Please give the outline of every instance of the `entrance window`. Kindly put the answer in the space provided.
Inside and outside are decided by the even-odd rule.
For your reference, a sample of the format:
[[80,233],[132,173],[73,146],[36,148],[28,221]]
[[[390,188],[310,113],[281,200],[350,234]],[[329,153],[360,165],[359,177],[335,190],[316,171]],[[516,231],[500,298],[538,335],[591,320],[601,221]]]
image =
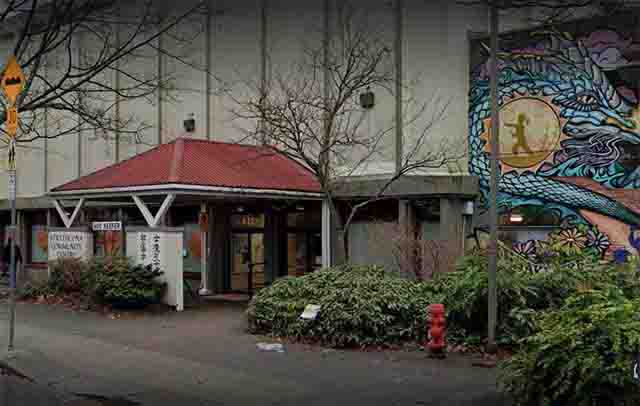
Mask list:
[[186,273],[196,273],[200,274],[202,270],[202,234],[199,225],[195,223],[182,224],[183,229],[183,233],[185,252],[183,258],[183,271]]
[[250,211],[243,208],[243,212],[234,214],[231,217],[232,236],[231,247],[232,253],[231,257],[232,263],[230,286],[231,291],[242,292],[253,292],[265,286],[264,264],[265,260],[264,255],[264,234],[265,218],[264,213],[257,211]]
[[[26,230],[28,234],[27,243],[28,246],[26,251],[28,264],[43,264],[48,262],[48,238],[46,222],[46,212],[32,212],[29,217],[29,226]],[[24,255],[25,250],[22,250]]]
[[49,239],[47,232],[47,216],[45,212],[36,212],[31,215],[31,225],[27,231],[29,234],[27,241],[29,241],[29,245],[27,255],[28,262],[32,264],[45,264],[49,259],[48,251]]
[[264,270],[264,234],[261,232],[234,232],[232,236],[232,269],[230,286],[232,291],[241,292],[252,292],[263,287],[265,283]]
[[183,240],[184,244],[183,261],[183,273],[190,279],[197,280],[201,277],[202,267],[202,234],[198,223],[198,219],[200,208],[197,206],[175,206],[170,209],[170,213],[172,225],[183,228]]
[[313,210],[309,207],[304,208],[287,214],[287,275],[292,276],[301,276],[305,274],[321,268],[322,264],[322,259],[321,236],[320,232],[321,226],[321,214],[320,210]]
[[[122,231],[94,231],[94,254],[97,256],[114,256],[124,254],[124,232]],[[112,208],[90,208],[85,211],[85,216],[89,225],[93,222],[108,221],[117,221],[118,217],[118,209]]]

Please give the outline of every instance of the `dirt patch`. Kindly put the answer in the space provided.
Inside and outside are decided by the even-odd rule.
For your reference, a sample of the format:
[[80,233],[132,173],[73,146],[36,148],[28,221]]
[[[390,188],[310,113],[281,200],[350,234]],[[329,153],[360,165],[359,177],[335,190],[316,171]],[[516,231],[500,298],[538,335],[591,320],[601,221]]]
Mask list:
[[60,296],[46,295],[42,295],[32,298],[23,298],[18,301],[20,303],[59,306],[72,311],[83,312],[90,312],[101,315],[110,319],[133,319],[165,314],[173,310],[168,306],[161,304],[150,305],[143,309],[137,310],[122,310],[116,309],[108,305],[95,304],[88,301],[82,295],[66,295]]

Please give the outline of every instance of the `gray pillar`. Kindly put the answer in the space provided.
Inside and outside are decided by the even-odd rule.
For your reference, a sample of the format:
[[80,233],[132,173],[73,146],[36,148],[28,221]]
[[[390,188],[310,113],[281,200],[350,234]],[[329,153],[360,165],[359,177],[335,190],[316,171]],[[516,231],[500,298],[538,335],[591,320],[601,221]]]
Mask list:
[[404,238],[412,238],[415,231],[415,212],[409,200],[403,199],[399,201],[398,223],[401,231]]
[[463,221],[463,200],[455,197],[444,197],[440,199],[440,240],[445,241],[447,254],[453,259],[460,257],[463,254],[462,249],[462,242],[464,238]]
[[210,216],[209,244],[211,257],[208,262],[210,279],[209,277],[210,288],[213,292],[218,293],[224,291],[227,280],[226,276],[229,272],[228,254],[231,237],[230,233],[228,208],[222,204],[216,204],[212,209]]
[[415,215],[415,211],[410,201],[405,199],[398,200],[398,224],[402,239],[404,252],[404,266],[408,268],[403,270],[404,271],[412,273],[415,271],[414,267],[416,263],[415,258],[415,253],[412,249],[412,245],[410,244],[415,238],[416,220]]
[[282,254],[283,250],[284,237],[282,231],[282,213],[276,211],[268,207],[265,211],[265,239],[264,243],[265,247],[265,284],[268,285],[275,281],[278,277],[282,275],[283,262],[283,258]]

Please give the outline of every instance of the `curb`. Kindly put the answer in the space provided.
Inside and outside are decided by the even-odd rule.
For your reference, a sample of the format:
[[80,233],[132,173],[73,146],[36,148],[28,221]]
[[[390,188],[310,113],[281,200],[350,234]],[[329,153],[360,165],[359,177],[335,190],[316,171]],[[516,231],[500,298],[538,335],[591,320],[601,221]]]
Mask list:
[[6,361],[10,356],[5,355],[5,359],[0,359],[0,375],[9,375],[17,377],[21,379],[26,380],[32,383],[36,381],[30,377],[18,370],[12,366]]

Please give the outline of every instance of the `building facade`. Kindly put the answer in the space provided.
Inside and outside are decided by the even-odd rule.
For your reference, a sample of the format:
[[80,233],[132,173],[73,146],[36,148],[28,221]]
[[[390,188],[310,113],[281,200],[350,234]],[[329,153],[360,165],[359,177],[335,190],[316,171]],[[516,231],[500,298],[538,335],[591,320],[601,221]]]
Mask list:
[[[349,16],[357,16],[359,26],[378,35],[391,52],[392,70],[399,85],[395,90],[373,89],[375,104],[362,111],[363,131],[376,132],[391,128],[364,169],[336,182],[335,194],[341,211],[371,197],[397,169],[412,139],[418,139],[435,111],[446,104],[445,112],[430,129],[429,140],[419,147],[426,151],[447,144],[461,158],[454,164],[408,174],[392,185],[381,200],[356,215],[348,236],[350,261],[357,263],[378,263],[397,268],[420,268],[423,273],[446,268],[466,247],[483,240],[483,211],[487,208],[489,111],[487,57],[488,10],[482,5],[472,6],[453,1],[392,0],[312,1],[288,0],[211,0],[148,46],[117,62],[117,68],[103,72],[100,79],[116,88],[128,86],[127,70],[170,79],[171,85],[143,98],[121,99],[114,94],[108,114],[139,129],[135,138],[124,131],[77,130],[64,135],[74,118],[45,113],[39,138],[18,144],[18,235],[29,269],[47,269],[47,228],[64,225],[51,201],[64,197],[65,186],[146,153],[185,138],[231,144],[246,143],[246,132],[260,123],[235,115],[236,100],[249,92],[284,74],[308,49],[321,49],[326,35],[341,36]],[[512,11],[503,14],[500,77],[502,176],[499,204],[503,219],[503,237],[517,243],[544,238],[558,227],[576,235],[584,246],[597,247],[604,254],[618,248],[633,252],[638,215],[633,203],[637,180],[635,163],[637,86],[634,71],[635,34],[632,17],[566,24],[562,33],[537,37],[528,27],[532,11]],[[260,284],[285,274],[300,274],[341,258],[340,230],[317,198],[297,199],[276,194],[267,199],[240,198],[232,193],[224,198],[186,199],[167,210],[162,225],[183,228],[185,246],[184,267],[201,273],[199,257],[214,255],[198,247],[201,241],[197,219],[203,202],[218,208],[217,230],[228,230],[217,239],[239,241],[215,249],[227,276],[210,286],[218,290],[233,290],[233,274],[245,265],[234,265],[234,243],[256,257],[247,263],[271,262],[254,246],[272,246],[269,256],[282,257]],[[131,225],[149,225],[133,200],[104,195],[96,201],[88,201],[75,220],[80,224],[117,219]],[[91,58],[92,42],[79,34],[70,48],[79,59]],[[179,3],[156,2],[165,14],[178,15],[196,4],[193,0]],[[108,251],[116,244],[112,235],[96,234],[96,253]],[[7,189],[0,188],[2,224],[9,224]],[[46,63],[46,73],[54,78],[63,65],[53,58]],[[163,200],[139,193],[149,206],[159,210]],[[136,15],[134,2],[124,2],[122,14]],[[420,258],[404,265],[403,253],[411,251]],[[428,106],[421,115],[406,100]],[[270,214],[286,205],[285,214],[275,217]],[[278,238],[267,238],[279,223]],[[215,258],[207,263],[213,278]],[[3,49],[6,57],[12,48],[10,40]],[[398,243],[379,244],[385,237]],[[1,172],[0,183],[6,183],[6,172]],[[66,195],[81,199],[82,192]]]
[[[374,160],[352,179],[363,187],[340,187],[337,196],[347,202],[369,197],[377,179],[393,174],[398,157],[397,142],[399,136],[406,143],[420,132],[423,118],[419,116],[410,126],[401,121],[412,112],[403,110],[403,97],[426,101],[436,95],[447,104],[446,112],[433,131],[433,144],[445,140],[462,152],[466,149],[466,121],[470,32],[485,30],[487,12],[481,7],[462,6],[448,1],[432,2],[428,5],[421,1],[328,1],[211,0],[153,43],[118,61],[117,69],[104,71],[99,78],[117,88],[129,86],[126,71],[147,72],[169,78],[172,85],[144,98],[108,100],[116,107],[108,111],[115,119],[142,128],[134,139],[124,131],[108,132],[82,128],[69,132],[74,116],[61,116],[55,111],[45,113],[39,138],[18,144],[18,240],[24,248],[27,269],[45,269],[47,257],[47,228],[65,226],[52,202],[56,198],[71,217],[75,202],[64,202],[60,187],[180,138],[235,143],[244,143],[245,129],[257,125],[253,121],[240,119],[233,114],[235,97],[245,91],[247,83],[267,80],[284,71],[307,50],[322,45],[323,35],[341,36],[348,16],[357,15],[359,24],[382,38],[391,51],[394,75],[403,83],[411,83],[402,96],[375,88],[375,105],[363,112],[366,131],[373,132],[395,126],[401,129],[384,138]],[[441,232],[463,250],[465,220],[462,215],[464,202],[474,200],[479,189],[468,173],[466,159],[461,152],[461,161],[454,167],[442,167],[414,176],[412,185],[400,184],[391,191],[394,204],[376,210],[387,223],[407,222],[407,230],[419,229],[437,239]],[[282,243],[290,246],[281,253],[289,259],[275,275],[287,274],[282,269],[292,268],[295,275],[306,272],[323,262],[322,241],[317,241],[320,230],[334,230],[324,243],[324,263],[329,264],[329,257],[340,257],[340,245],[334,228],[322,226],[320,205],[308,203],[311,209],[290,199],[286,203],[309,213],[309,218],[292,212],[287,223],[289,237]],[[130,225],[144,225],[145,220],[131,199],[86,201],[73,224],[86,226],[93,222],[120,219]],[[185,267],[196,268],[198,232],[197,221],[202,202],[191,200],[190,205],[183,202],[167,211],[163,225],[184,227],[185,245],[195,247],[185,255]],[[226,208],[234,213],[225,224],[227,229],[249,227],[248,245],[254,244],[252,235],[269,223],[266,206],[259,202],[253,209],[245,202],[230,199]],[[370,228],[380,221],[364,215],[356,219],[350,240],[356,262],[366,262],[374,251],[360,234],[372,235]],[[69,48],[78,61],[91,57],[95,47],[90,38],[78,34]],[[177,15],[197,3],[187,1],[179,4],[157,2],[162,12]],[[95,237],[97,254],[114,248],[114,236],[98,232]],[[46,74],[53,78],[67,65],[63,55],[46,61]],[[135,15],[137,8],[130,2],[122,2],[122,15]],[[9,223],[6,189],[0,188],[0,197],[4,198],[4,225]],[[150,198],[146,203],[158,210],[162,202]],[[3,50],[7,57],[13,46],[9,40]],[[251,210],[241,219],[237,210]],[[446,227],[439,227],[441,212]],[[7,180],[3,171],[0,183]]]

